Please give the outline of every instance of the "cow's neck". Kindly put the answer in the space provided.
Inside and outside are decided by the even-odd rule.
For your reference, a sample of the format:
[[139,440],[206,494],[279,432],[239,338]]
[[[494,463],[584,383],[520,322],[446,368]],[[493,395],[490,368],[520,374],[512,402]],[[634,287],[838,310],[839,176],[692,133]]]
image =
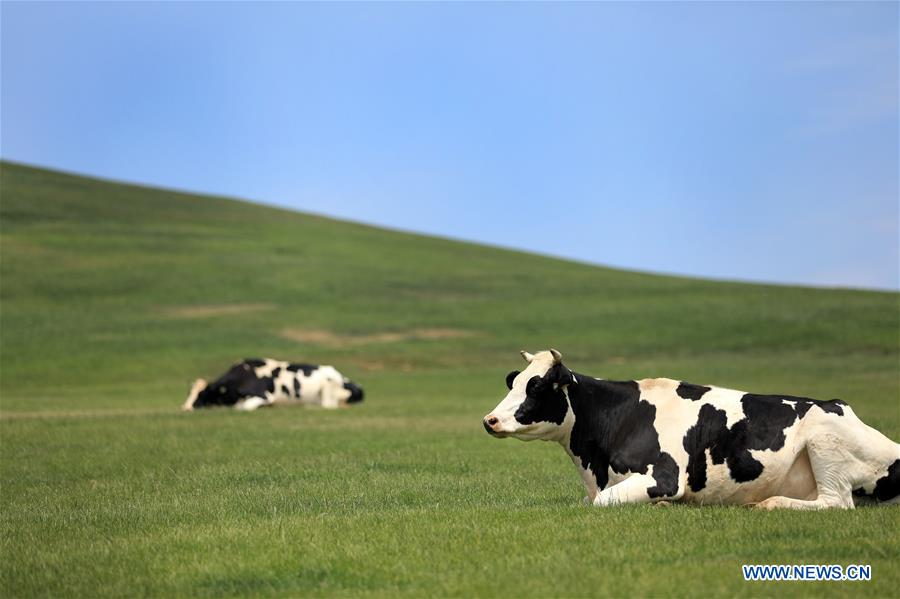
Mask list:
[[578,468],[590,493],[606,487],[608,483],[613,444],[626,419],[636,383],[632,381],[623,382],[603,380],[575,373],[577,383],[568,385],[566,390],[571,412],[567,417],[566,432],[560,442]]

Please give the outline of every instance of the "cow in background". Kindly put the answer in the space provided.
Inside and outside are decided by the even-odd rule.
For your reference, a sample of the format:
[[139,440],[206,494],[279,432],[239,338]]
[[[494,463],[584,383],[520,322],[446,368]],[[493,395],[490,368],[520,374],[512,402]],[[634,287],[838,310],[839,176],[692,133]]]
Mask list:
[[334,367],[292,363],[269,359],[246,359],[234,365],[223,375],[210,384],[204,379],[196,379],[182,408],[187,411],[209,407],[224,406],[246,411],[277,404],[316,405],[329,409],[338,408],[363,401],[364,394],[361,388],[337,371]]

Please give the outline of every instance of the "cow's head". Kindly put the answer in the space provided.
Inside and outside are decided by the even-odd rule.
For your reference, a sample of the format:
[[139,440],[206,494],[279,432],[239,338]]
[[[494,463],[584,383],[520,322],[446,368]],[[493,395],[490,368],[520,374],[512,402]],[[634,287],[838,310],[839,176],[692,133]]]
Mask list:
[[547,440],[557,440],[561,438],[571,418],[571,411],[564,387],[574,382],[574,376],[562,363],[562,356],[557,350],[551,349],[533,355],[524,351],[520,352],[528,364],[524,371],[514,371],[508,374],[506,381],[509,393],[483,420],[484,428],[492,435],[498,437],[510,436],[524,440],[542,439]]
[[182,408],[185,412],[197,409],[235,405],[242,397],[234,380],[229,380],[226,376],[210,384],[204,379],[198,379],[193,383],[189,395]]
[[348,378],[344,376],[334,368],[330,366],[324,366],[319,369],[320,373],[324,378],[323,385],[330,385],[330,396],[336,401],[339,406],[343,406],[356,403],[363,401],[364,397],[363,389]]
[[210,403],[207,396],[209,395],[208,384],[206,380],[201,378],[195,380],[192,386],[187,399],[183,405],[182,410],[189,411],[202,407],[209,407]]

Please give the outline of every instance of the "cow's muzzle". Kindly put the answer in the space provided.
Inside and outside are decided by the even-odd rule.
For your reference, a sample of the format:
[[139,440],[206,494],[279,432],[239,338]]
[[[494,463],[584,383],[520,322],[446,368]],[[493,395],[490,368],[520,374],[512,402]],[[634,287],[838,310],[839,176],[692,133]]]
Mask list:
[[502,436],[503,433],[499,430],[500,424],[499,418],[490,414],[483,418],[483,425],[486,431],[493,436]]
[[362,388],[352,383],[349,382],[344,384],[344,388],[350,391],[350,396],[347,400],[347,404],[353,403],[357,403],[363,401],[364,397],[364,392]]

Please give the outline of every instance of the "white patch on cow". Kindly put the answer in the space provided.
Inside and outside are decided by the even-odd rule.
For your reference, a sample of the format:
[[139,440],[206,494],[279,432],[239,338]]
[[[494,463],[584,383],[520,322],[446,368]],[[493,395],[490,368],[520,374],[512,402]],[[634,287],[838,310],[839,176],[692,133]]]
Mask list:
[[269,359],[265,359],[262,366],[254,368],[255,375],[259,378],[268,378],[276,368],[285,368],[288,364],[285,362]]
[[817,496],[817,487],[815,477],[812,471],[807,450],[803,449],[795,457],[793,462],[789,467],[787,472],[781,481],[779,488],[774,491],[772,494],[807,500],[814,500]]
[[730,430],[735,423],[745,418],[745,414],[743,410],[743,406],[740,400],[746,393],[742,391],[734,390],[718,387],[711,387],[709,391],[704,394],[700,402],[692,402],[695,403],[708,403],[719,409],[724,411],[726,415],[726,425]]
[[321,404],[323,408],[334,409],[346,405],[347,401],[351,397],[351,392],[344,388],[344,378],[337,370],[330,366],[321,366],[313,375],[319,373],[320,384]]
[[239,411],[252,411],[269,404],[269,400],[261,397],[251,397],[240,401],[235,404],[234,408]]

